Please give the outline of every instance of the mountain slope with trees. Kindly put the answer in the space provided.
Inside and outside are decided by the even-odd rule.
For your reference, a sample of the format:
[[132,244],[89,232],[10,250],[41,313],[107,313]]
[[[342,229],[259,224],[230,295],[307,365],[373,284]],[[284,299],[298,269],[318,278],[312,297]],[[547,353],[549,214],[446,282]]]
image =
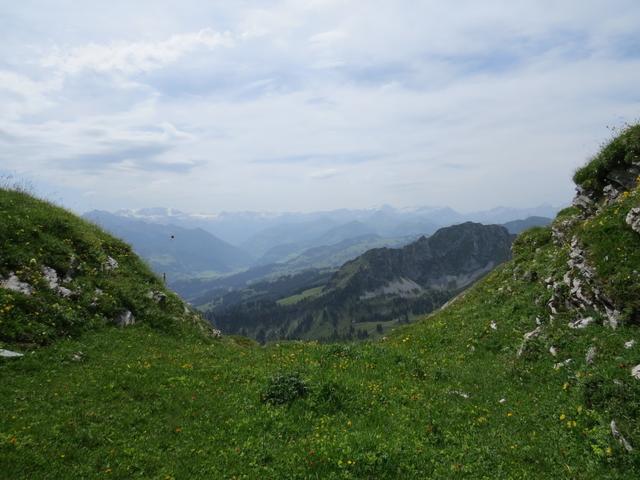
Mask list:
[[275,287],[282,281],[258,282],[242,290],[223,294],[207,314],[208,318],[225,332],[251,336],[261,342],[286,338],[330,340],[362,338],[379,336],[390,328],[432,311],[497,266],[510,258],[510,248],[513,238],[504,227],[494,225],[486,226],[470,222],[441,229],[428,239],[424,237],[399,249],[381,248],[370,250],[353,260],[346,263],[323,284],[316,276],[309,277],[301,274],[286,280],[293,290],[284,290]]

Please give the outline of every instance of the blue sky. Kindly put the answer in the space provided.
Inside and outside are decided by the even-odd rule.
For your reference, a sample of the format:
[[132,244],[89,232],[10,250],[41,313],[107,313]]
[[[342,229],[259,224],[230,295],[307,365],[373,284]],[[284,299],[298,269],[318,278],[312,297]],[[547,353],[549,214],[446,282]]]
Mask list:
[[351,1],[347,0],[271,1],[170,1],[52,2],[27,0],[0,5],[0,170],[31,181],[40,193],[77,210],[132,208],[160,205],[201,212],[243,210],[304,211],[348,207],[444,205],[467,211],[506,205],[566,204],[572,196],[571,174],[611,136],[611,129],[640,118],[640,4],[636,0],[592,1]]

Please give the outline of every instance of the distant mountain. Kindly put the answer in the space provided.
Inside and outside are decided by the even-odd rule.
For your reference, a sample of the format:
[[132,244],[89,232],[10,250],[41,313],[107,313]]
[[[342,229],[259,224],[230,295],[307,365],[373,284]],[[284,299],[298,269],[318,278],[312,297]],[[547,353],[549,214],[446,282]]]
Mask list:
[[[254,284],[244,290],[222,295],[208,313],[209,318],[224,331],[252,336],[260,341],[285,338],[320,339],[360,338],[381,332],[399,323],[408,322],[415,316],[430,312],[510,257],[513,237],[504,227],[496,225],[483,225],[470,222],[438,230],[431,238],[423,237],[399,249],[381,248],[373,249],[346,263],[322,285],[317,277],[308,277],[314,280],[300,283],[297,289],[286,290],[287,296],[279,296],[283,289],[270,292],[269,283],[262,283],[257,290]],[[288,287],[295,286],[294,277],[287,282]]]
[[521,220],[516,220],[508,222],[503,225],[510,233],[515,234],[519,234],[528,229],[537,226],[547,226],[552,222],[552,218],[534,216]]
[[[448,207],[425,206],[413,208],[396,208],[385,205],[380,207],[368,209],[344,209],[303,213],[293,212],[272,213],[260,212],[187,213],[173,209],[159,207],[135,210],[119,210],[117,215],[153,223],[177,225],[186,228],[201,228],[227,242],[243,248],[257,259],[266,254],[273,248],[283,245],[290,245],[284,256],[277,257],[271,254],[260,262],[283,261],[307,248],[331,244],[320,240],[323,235],[331,236],[331,229],[354,229],[352,237],[370,233],[385,237],[395,238],[411,235],[430,235],[439,228],[468,221],[490,224],[501,224],[533,216],[554,217],[559,208],[546,205],[529,208],[516,208],[498,207],[490,210],[467,213],[460,213]],[[349,237],[345,233],[334,242],[336,243]]]
[[116,215],[102,211],[91,211],[83,216],[131,244],[135,251],[147,261],[154,271],[167,274],[170,281],[199,274],[224,273],[248,267],[253,261],[252,257],[242,250],[227,243],[200,228],[188,229],[173,225],[164,225]]
[[467,222],[463,224],[441,229],[429,238],[423,237],[400,249],[373,249],[342,266],[327,285],[328,289],[345,289],[358,292],[361,296],[370,297],[393,290],[394,284],[416,284],[418,289],[450,290],[454,291],[463,288],[499,264],[509,259],[512,237],[504,227]]
[[[312,221],[307,221],[299,223],[290,223],[278,224],[267,228],[250,237],[240,245],[245,250],[251,253],[257,257],[266,257],[259,262],[261,263],[270,263],[280,260],[290,253],[301,250],[308,246],[314,246],[313,239],[320,237],[332,229],[337,226],[336,222],[327,218],[320,218]],[[283,251],[284,255],[277,256],[273,255],[273,249],[281,246],[286,245],[290,247]]]

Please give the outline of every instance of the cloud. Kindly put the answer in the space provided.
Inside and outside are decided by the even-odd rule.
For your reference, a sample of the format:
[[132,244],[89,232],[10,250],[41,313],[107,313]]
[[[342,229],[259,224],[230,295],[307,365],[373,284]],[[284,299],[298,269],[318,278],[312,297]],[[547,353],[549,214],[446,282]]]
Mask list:
[[152,0],[115,1],[105,10],[93,4],[61,0],[55,8],[14,1],[0,7],[3,29],[0,33],[0,166],[28,177],[37,176],[60,192],[94,192],[90,197],[69,193],[71,205],[79,209],[138,207],[163,204],[186,210],[209,211],[256,209],[320,209],[388,204],[403,205],[448,204],[461,210],[567,202],[572,194],[571,173],[610,135],[605,126],[638,120],[640,64],[637,36],[640,8],[636,0],[553,2],[549,0],[513,2],[461,0],[454,6],[438,1],[326,0],[276,0],[220,3],[195,0],[163,3],[162,12]]
[[314,171],[309,174],[309,177],[315,180],[324,180],[329,179],[338,175],[339,171],[336,169],[324,169],[326,170]]
[[128,75],[151,71],[168,65],[176,61],[184,55],[200,48],[211,50],[217,47],[224,46],[228,47],[234,44],[229,33],[217,33],[210,29],[204,29],[197,32],[173,35],[165,40],[157,42],[116,42],[109,44],[97,44],[93,43],[73,48],[68,51],[57,48],[50,54],[41,60],[43,66],[57,69],[67,74],[77,74],[86,70],[104,73],[114,72]]

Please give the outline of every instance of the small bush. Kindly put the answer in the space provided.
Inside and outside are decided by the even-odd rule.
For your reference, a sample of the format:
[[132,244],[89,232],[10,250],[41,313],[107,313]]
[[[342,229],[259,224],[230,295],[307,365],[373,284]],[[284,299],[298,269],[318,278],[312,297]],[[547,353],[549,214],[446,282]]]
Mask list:
[[261,396],[261,402],[275,405],[285,405],[290,404],[297,399],[306,397],[309,391],[307,384],[297,373],[289,373],[285,374],[278,374],[270,378],[268,383]]

